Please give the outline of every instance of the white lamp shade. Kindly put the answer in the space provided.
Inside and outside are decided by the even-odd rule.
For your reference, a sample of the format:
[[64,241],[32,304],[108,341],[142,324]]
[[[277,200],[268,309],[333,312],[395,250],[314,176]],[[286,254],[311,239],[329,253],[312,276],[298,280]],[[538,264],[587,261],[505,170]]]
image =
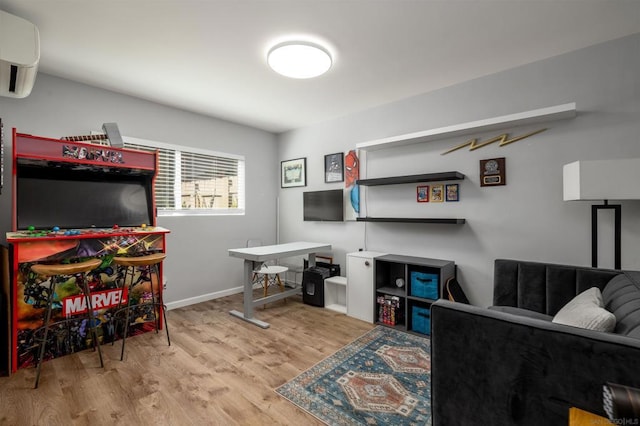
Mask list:
[[577,200],[627,200],[640,199],[640,159],[596,160],[592,161],[577,161],[563,166],[563,197],[564,201]]

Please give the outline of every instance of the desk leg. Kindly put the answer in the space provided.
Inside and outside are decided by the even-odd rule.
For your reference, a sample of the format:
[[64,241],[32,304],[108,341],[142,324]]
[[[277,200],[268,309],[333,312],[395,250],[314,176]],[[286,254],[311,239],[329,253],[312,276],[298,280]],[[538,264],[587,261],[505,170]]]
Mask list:
[[253,261],[248,260],[244,260],[244,270],[243,277],[244,281],[243,308],[244,312],[240,312],[236,310],[230,311],[230,314],[265,329],[269,328],[270,324],[259,320],[253,317],[253,290],[252,283]]

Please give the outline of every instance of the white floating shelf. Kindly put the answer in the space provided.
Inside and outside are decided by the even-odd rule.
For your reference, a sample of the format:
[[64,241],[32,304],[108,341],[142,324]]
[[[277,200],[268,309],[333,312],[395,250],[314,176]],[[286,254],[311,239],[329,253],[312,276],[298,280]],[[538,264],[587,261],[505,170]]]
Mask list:
[[370,141],[356,144],[356,148],[361,150],[370,151],[426,142],[458,136],[515,126],[519,126],[576,117],[576,103],[565,104],[496,117],[428,130]]

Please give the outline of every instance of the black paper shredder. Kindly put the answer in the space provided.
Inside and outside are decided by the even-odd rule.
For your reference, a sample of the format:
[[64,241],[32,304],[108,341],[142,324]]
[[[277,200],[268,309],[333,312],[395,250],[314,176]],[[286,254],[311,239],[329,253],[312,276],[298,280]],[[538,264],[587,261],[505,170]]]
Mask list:
[[324,279],[330,277],[330,269],[321,267],[312,267],[304,270],[303,273],[302,287],[303,295],[303,302],[310,305],[324,307]]

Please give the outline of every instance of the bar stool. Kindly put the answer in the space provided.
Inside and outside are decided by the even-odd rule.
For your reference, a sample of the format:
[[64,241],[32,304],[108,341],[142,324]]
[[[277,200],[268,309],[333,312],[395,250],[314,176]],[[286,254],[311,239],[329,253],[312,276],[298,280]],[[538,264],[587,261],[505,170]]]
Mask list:
[[[170,347],[170,339],[166,314],[166,307],[163,303],[163,298],[158,265],[166,258],[166,253],[156,253],[147,255],[130,257],[114,257],[112,261],[118,269],[125,268],[124,273],[122,276],[120,288],[124,288],[127,283],[127,278],[129,277],[127,302],[127,306],[122,308],[121,301],[116,310],[114,317],[119,315],[121,311],[125,311],[123,339],[121,354],[121,362],[124,357],[126,338],[129,330],[130,316],[131,309],[138,310],[142,307],[151,308],[156,334],[160,327],[160,319],[156,313],[156,307],[162,311],[168,344]],[[148,281],[151,285],[151,303],[139,302],[134,305],[131,304],[133,291],[134,287]],[[158,278],[158,284],[159,288],[157,301],[153,290],[152,275],[153,270]],[[135,279],[136,269],[140,272],[137,279]],[[143,318],[143,323],[148,321]]]
[[[279,275],[288,271],[288,267],[277,265],[270,265],[262,264],[260,269],[253,270],[253,274],[257,277],[257,281],[262,281],[263,285],[263,289],[264,297],[267,297],[269,285],[276,284],[279,286],[281,292],[285,291],[284,290],[284,286]],[[260,277],[264,277],[261,280]]]
[[[37,361],[37,370],[34,388],[38,387],[42,364],[47,343],[47,339],[50,326],[51,314],[56,286],[66,280],[63,276],[77,275],[81,282],[80,287],[85,297],[87,309],[87,327],[92,331],[92,341],[94,348],[97,348],[100,361],[100,368],[104,367],[102,355],[96,327],[96,322],[93,317],[93,309],[91,301],[90,292],[85,274],[97,268],[102,262],[100,259],[93,259],[82,262],[67,264],[35,264],[31,266],[31,270],[40,276],[50,277],[50,284],[44,324],[44,335],[40,344],[39,353]],[[68,321],[63,319],[61,322]]]
[[[260,268],[252,270],[252,284],[260,282],[263,288],[264,297],[267,297],[269,285],[273,285],[277,284],[282,292],[284,291],[284,285],[279,275],[285,273],[290,269],[288,267],[279,265],[272,265],[265,262],[261,264]],[[258,239],[248,239],[246,246],[249,248],[262,246],[262,240]]]

